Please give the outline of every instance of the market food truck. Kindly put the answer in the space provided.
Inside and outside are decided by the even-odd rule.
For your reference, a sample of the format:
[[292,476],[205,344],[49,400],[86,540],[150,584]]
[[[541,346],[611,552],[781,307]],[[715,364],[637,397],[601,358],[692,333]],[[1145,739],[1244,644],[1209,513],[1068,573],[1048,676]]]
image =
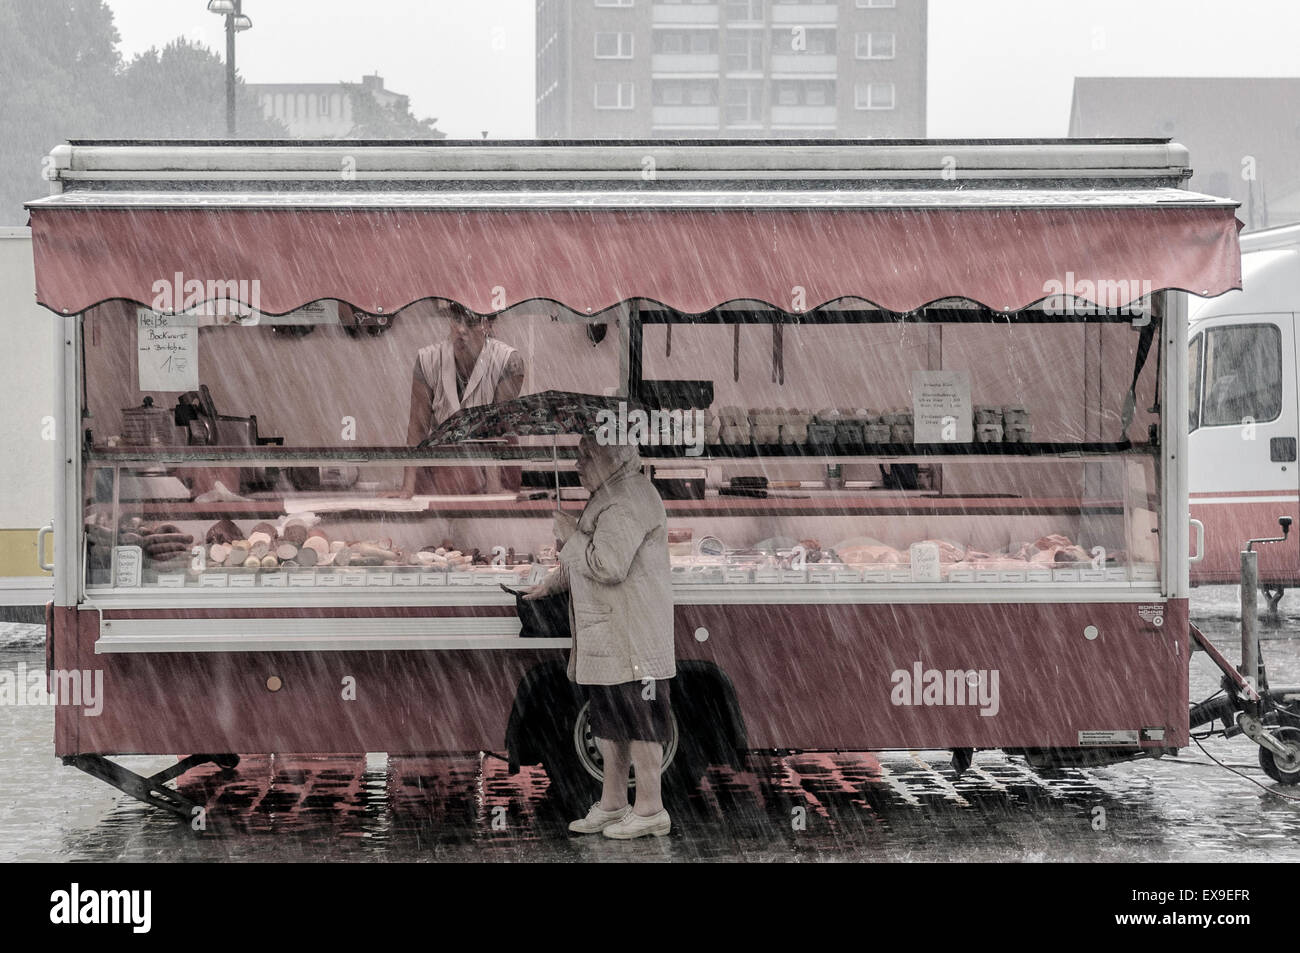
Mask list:
[[[503,583],[533,585],[555,566],[552,510],[582,506],[572,469],[576,435],[430,444],[408,434],[416,354],[447,339],[454,312],[467,308],[524,359],[524,389],[621,397],[675,424],[640,448],[669,515],[678,674],[673,686],[674,740],[664,749],[668,786],[688,787],[710,763],[741,765],[752,750],[952,749],[959,769],[976,749],[1002,749],[1040,764],[1102,763],[1175,751],[1188,738],[1187,293],[1211,298],[1241,285],[1234,203],[1184,190],[1189,154],[1168,140],[851,141],[318,143],[74,142],[53,150],[54,194],[30,203],[38,294],[59,341],[63,476],[56,516],[58,570],[47,641],[51,672],[103,673],[103,711],[59,704],[55,751],[69,763],[181,815],[194,808],[164,783],[204,759],[232,765],[240,753],[503,752],[513,765],[544,764],[556,792],[579,794],[601,774],[580,688],[565,677],[569,638],[527,636]],[[425,495],[398,493],[408,467],[481,475]],[[118,754],[180,754],[176,768],[142,779],[111,760]]]
[[[1208,301],[1195,301],[1189,315],[1189,395],[1190,515],[1204,528],[1204,557],[1192,565],[1192,584],[1234,584],[1240,571],[1239,554],[1245,539],[1283,515],[1300,520],[1300,468],[1295,445],[1300,431],[1300,367],[1297,362],[1295,321],[1300,309],[1300,224],[1242,234],[1242,289]],[[1293,546],[1263,547],[1259,557],[1259,581],[1274,612],[1285,590],[1300,585],[1300,550]]]

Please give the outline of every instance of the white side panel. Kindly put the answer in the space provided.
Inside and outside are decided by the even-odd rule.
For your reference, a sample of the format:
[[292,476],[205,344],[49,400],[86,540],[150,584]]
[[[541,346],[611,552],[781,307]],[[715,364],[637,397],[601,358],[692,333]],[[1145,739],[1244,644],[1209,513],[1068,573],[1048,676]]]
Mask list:
[[[5,411],[0,420],[0,507],[0,530],[30,531],[33,545],[37,529],[53,520],[55,497],[54,443],[47,438],[56,414],[56,386],[54,338],[50,328],[58,323],[51,313],[35,304],[35,288],[30,229],[23,227],[0,227],[0,315],[6,326],[0,358],[1,404]],[[19,586],[42,603],[49,598],[52,578],[40,570],[34,548],[30,549],[21,535],[7,537],[0,558],[0,588]]]

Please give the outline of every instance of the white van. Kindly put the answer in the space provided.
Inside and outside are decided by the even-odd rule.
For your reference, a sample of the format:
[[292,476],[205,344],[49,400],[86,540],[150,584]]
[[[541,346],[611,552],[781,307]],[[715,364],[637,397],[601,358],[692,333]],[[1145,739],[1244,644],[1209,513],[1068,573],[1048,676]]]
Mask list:
[[[1203,525],[1204,537],[1199,560],[1190,567],[1192,584],[1238,584],[1240,577],[1240,552],[1250,538],[1279,536],[1278,517],[1300,518],[1300,463],[1297,459],[1297,438],[1300,434],[1300,396],[1296,322],[1300,307],[1300,223],[1241,235],[1243,289],[1207,300],[1189,296],[1189,501],[1191,518]],[[1259,580],[1273,610],[1286,588],[1300,586],[1300,541],[1259,546]]]
[[58,351],[54,335],[36,323],[47,314],[36,304],[31,231],[28,227],[0,226],[0,313],[5,323],[0,342],[0,405],[5,409],[0,421],[0,559],[0,621],[41,622],[44,604],[53,597],[53,575],[40,567],[43,560],[49,566],[53,543],[39,528],[51,521],[54,512],[55,458],[54,425],[55,403],[55,361]]

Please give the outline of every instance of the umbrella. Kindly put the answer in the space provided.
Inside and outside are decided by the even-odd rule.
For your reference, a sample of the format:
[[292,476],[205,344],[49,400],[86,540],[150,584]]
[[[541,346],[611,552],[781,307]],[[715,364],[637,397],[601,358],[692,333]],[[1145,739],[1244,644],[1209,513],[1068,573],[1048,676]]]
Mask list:
[[[420,444],[421,448],[456,444],[464,441],[505,437],[570,434],[593,432],[605,414],[619,415],[621,406],[626,414],[634,410],[647,411],[640,403],[624,397],[549,390],[495,403],[466,407],[447,418]],[[553,440],[553,462],[555,473],[557,506],[560,502],[557,446]]]

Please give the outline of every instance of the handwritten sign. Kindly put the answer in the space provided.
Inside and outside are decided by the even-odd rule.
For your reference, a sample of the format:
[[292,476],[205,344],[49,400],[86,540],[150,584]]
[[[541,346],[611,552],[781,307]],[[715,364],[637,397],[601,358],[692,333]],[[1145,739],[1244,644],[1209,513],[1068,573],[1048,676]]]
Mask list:
[[135,588],[141,586],[142,564],[142,547],[134,545],[114,546],[112,553],[114,586],[120,588]]
[[937,544],[933,543],[918,543],[910,545],[911,582],[941,582],[940,556]]
[[138,384],[141,391],[183,392],[198,389],[199,383],[198,364],[198,331],[196,318],[191,315],[165,315],[143,308],[137,310],[137,348]]
[[912,371],[912,384],[914,427],[914,438],[917,443],[970,443],[974,439],[969,371],[942,370],[938,371]]

